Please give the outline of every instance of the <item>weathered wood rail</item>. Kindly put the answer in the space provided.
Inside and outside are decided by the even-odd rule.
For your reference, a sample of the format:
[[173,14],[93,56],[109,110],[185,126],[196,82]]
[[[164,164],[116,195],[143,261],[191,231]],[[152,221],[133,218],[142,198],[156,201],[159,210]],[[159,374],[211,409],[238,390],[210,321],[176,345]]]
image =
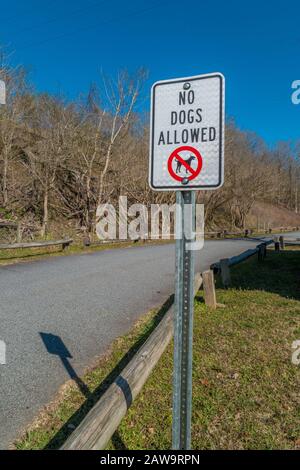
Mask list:
[[[249,249],[240,254],[241,255],[234,256],[228,259],[222,259],[220,262],[211,264],[210,270],[202,274],[204,282],[204,293],[205,301],[208,306],[212,308],[216,308],[217,307],[215,291],[214,274],[220,274],[223,286],[226,288],[230,287],[231,281],[230,267],[239,264],[244,261],[257,254],[258,256],[258,261],[261,262],[265,259],[267,252],[267,247],[273,243],[275,244],[275,250],[280,251],[280,246],[279,242],[276,242],[276,239],[272,240],[265,240],[254,248],[253,249]],[[209,279],[209,282],[204,280]]]
[[[123,418],[126,414],[128,409],[140,391],[173,337],[173,306],[171,306],[159,324],[133,358],[118,376],[68,439],[61,448],[61,450],[99,450],[104,449]],[[195,295],[203,283],[205,301],[208,306],[213,308],[217,307],[213,269],[196,275],[195,284]],[[227,260],[227,268],[243,261],[256,254],[259,260],[264,258],[266,254],[266,247],[271,244],[274,240],[265,240],[255,248]],[[222,262],[213,264],[214,269],[218,268],[219,272]]]
[[275,240],[275,243],[279,243],[279,248],[280,250],[284,250],[286,246],[299,246],[300,244],[300,238],[297,237],[293,238],[289,236],[290,237],[279,236],[278,239]]
[[58,240],[52,241],[40,241],[35,242],[4,244],[0,244],[0,250],[25,249],[28,248],[38,248],[62,245],[62,249],[64,249],[70,245],[73,241],[73,239],[69,238],[67,239]]
[[[227,259],[227,263],[229,267],[233,266],[242,262],[248,259],[248,258],[257,254],[261,257],[261,252],[265,251],[266,247],[275,242],[272,240],[266,240],[268,241],[264,241],[252,249],[249,249],[245,251],[239,255],[231,257],[232,258]],[[213,263],[210,268],[216,273],[221,271],[221,261],[217,263]]]
[[[233,237],[247,238],[251,240],[252,239],[258,239],[253,235],[254,231],[253,229],[246,229],[241,231],[234,231],[236,232],[226,230],[210,231],[205,231],[204,236],[205,239],[225,239]],[[154,240],[162,241],[165,240],[173,240],[175,236],[174,233],[170,233],[169,238],[164,239],[160,235],[156,237],[151,237],[151,239],[143,238],[140,237],[134,240],[126,239],[128,240],[103,240],[93,241],[88,238],[90,237],[84,237],[83,242],[84,246],[99,246],[105,244],[118,244],[134,242],[150,242]],[[280,232],[289,230],[294,231],[298,230],[298,227],[292,228],[287,228],[279,227],[281,228],[274,229],[264,230],[265,234],[271,234],[273,230],[273,232]]]
[[[126,414],[129,407],[140,391],[171,340],[173,335],[173,310],[174,306],[172,305],[164,316],[161,321],[134,357],[115,380],[77,428],[62,447],[61,450],[95,450],[104,449],[123,418]],[[197,274],[195,280],[195,295],[200,288],[202,283],[201,274]]]

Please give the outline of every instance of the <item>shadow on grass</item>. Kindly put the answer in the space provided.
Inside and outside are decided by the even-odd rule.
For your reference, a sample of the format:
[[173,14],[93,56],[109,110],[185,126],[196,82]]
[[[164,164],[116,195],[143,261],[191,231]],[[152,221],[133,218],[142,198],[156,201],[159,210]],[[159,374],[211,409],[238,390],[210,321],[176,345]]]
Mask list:
[[[45,449],[59,449],[71,434],[74,428],[80,424],[90,410],[103,395],[112,383],[116,381],[123,391],[125,396],[129,396],[122,387],[128,388],[128,384],[120,384],[118,378],[122,371],[145,342],[161,320],[173,302],[173,296],[170,296],[155,316],[150,325],[145,333],[141,334],[135,344],[127,351],[119,362],[109,374],[92,393],[71,367],[67,360],[71,355],[59,347],[56,353],[57,347],[49,347],[49,342],[42,337],[45,345],[50,354],[56,354],[61,357],[62,361],[70,375],[78,385],[80,389],[86,398],[86,400],[82,405],[69,419],[48,443]],[[117,430],[112,437],[113,446],[117,450],[125,450],[126,447]],[[131,403],[127,402],[128,408]],[[47,334],[49,337],[54,335]]]
[[[231,288],[247,290],[259,290],[274,293],[286,298],[300,300],[300,251],[287,250],[277,253],[273,251],[268,251],[267,256],[264,261],[259,262],[256,257],[251,258],[247,261],[241,264],[231,268]],[[222,288],[220,280],[218,275],[217,284],[218,287]]]
[[72,366],[69,360],[73,357],[59,336],[48,333],[40,332],[40,335],[48,353],[52,355],[59,357],[63,365],[68,373],[70,377],[77,385],[81,392],[87,399],[91,398],[91,393],[89,389],[86,385],[78,375]]

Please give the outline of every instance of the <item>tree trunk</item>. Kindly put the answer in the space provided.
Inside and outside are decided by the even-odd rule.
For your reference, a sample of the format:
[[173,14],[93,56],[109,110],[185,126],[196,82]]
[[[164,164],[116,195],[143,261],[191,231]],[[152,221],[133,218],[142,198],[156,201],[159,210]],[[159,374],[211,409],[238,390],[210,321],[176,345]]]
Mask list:
[[41,231],[41,235],[43,238],[47,235],[48,221],[48,207],[49,191],[49,187],[45,188],[43,206],[43,221]]
[[8,159],[6,154],[4,157],[3,163],[3,167],[2,186],[3,202],[3,206],[6,207],[8,203],[8,189],[7,184],[8,166]]
[[86,200],[85,219],[85,223],[87,231],[90,234],[92,230],[92,224],[90,219],[91,201],[91,171],[89,171],[86,182]]
[[105,177],[108,170],[113,144],[112,140],[108,147],[106,154],[105,160],[105,164],[103,169],[101,173],[99,185],[98,195],[97,202],[97,206],[99,206],[102,202],[104,187]]

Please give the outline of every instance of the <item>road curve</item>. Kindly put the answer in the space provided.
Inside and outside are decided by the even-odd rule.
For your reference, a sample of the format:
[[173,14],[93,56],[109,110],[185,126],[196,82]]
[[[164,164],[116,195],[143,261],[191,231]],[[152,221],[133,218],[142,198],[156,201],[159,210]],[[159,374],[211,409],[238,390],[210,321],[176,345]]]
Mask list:
[[[72,356],[67,359],[78,375],[82,374],[83,370],[98,356],[105,352],[113,339],[127,332],[141,314],[152,308],[161,305],[174,290],[174,244],[116,249],[73,256],[47,258],[43,260],[0,267],[0,340],[5,341],[7,349],[6,365],[0,365],[0,448],[5,449],[34,417],[42,407],[50,401],[60,386],[70,377],[59,355]],[[198,254],[197,267],[202,270],[221,258],[233,256],[253,246],[255,242],[240,240],[225,240],[223,241],[207,241],[203,250]],[[48,335],[57,335],[61,340],[60,345],[47,345]]]

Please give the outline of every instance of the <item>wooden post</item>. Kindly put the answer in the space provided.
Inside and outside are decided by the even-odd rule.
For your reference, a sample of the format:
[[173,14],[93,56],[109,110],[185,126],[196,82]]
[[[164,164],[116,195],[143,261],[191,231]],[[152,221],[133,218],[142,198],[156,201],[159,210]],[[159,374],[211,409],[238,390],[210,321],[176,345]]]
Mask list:
[[217,305],[215,288],[214,275],[212,270],[209,270],[202,273],[203,284],[205,303],[207,306],[213,309],[216,309]]
[[91,244],[91,240],[89,236],[88,235],[84,237],[83,240],[83,244],[85,247],[89,247]]
[[283,250],[284,250],[285,246],[284,241],[284,237],[282,236],[279,237],[280,249]]
[[263,261],[263,248],[261,244],[258,248],[258,261],[261,262]]
[[221,259],[220,262],[221,275],[223,286],[226,288],[230,286],[231,282],[231,278],[230,274],[229,265],[228,259]]

